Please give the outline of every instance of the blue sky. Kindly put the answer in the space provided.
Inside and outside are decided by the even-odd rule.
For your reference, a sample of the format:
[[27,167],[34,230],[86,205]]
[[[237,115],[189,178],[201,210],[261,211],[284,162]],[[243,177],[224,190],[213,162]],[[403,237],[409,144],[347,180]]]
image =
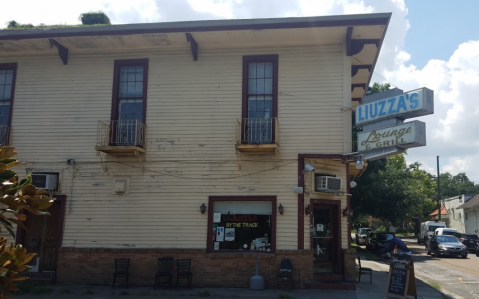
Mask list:
[[475,0],[463,0],[459,1],[443,0],[405,0],[408,10],[408,17],[411,27],[407,34],[405,42],[405,50],[413,54],[410,63],[422,68],[431,59],[436,59],[447,60],[457,48],[458,45],[471,40],[479,40],[479,1]]

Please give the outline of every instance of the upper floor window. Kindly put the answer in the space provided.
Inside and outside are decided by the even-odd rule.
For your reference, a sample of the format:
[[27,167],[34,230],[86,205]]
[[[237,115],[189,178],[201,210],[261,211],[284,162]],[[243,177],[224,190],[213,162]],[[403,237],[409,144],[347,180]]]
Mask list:
[[0,141],[1,145],[9,145],[9,135],[11,123],[11,119],[13,104],[14,93],[17,64],[15,63],[10,63],[6,64],[0,64]]
[[113,98],[111,120],[112,118],[112,131],[114,135],[112,139],[116,145],[137,145],[139,139],[144,133],[142,130],[146,117],[147,83],[148,71],[148,59],[137,59],[133,60],[116,60],[114,68]]
[[243,98],[242,117],[245,123],[241,125],[244,129],[243,135],[248,143],[272,143],[274,139],[274,118],[276,118],[278,113],[278,55],[260,55],[256,56],[243,56]]

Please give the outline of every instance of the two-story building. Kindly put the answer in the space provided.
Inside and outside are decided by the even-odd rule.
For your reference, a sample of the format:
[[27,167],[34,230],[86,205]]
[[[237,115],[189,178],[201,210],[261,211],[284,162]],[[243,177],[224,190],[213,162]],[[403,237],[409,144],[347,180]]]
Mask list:
[[297,287],[326,287],[332,281],[355,282],[354,252],[350,245],[349,179],[357,173],[351,128],[352,112],[364,95],[372,75],[391,15],[391,13],[298,18],[204,21],[65,28],[42,30],[0,30],[0,90],[2,143],[15,146],[23,163],[17,170],[20,174],[33,173],[35,184],[50,191],[55,200],[50,217],[28,217],[26,231],[19,231],[17,241],[39,255],[39,271],[56,271],[57,280],[62,283],[111,284],[114,258],[130,258],[130,282],[139,285],[153,285],[157,257],[192,258],[193,285],[209,286],[248,287],[258,256],[260,273],[270,288],[282,258],[291,258]]
[[443,200],[445,209],[446,209],[448,214],[445,220],[448,226],[449,227],[457,229],[458,232],[473,233],[477,234],[479,229],[478,222],[479,216],[478,218],[477,208],[479,201],[479,197],[465,194],[462,194],[454,197],[447,198]]

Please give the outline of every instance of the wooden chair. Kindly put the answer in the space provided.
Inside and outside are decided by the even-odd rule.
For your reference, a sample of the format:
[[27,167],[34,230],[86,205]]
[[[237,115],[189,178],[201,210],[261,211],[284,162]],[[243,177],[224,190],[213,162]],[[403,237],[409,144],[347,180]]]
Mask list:
[[192,277],[193,275],[190,270],[191,266],[191,259],[177,259],[177,276],[176,287],[178,291],[179,279],[184,278],[186,278],[188,282],[188,287],[191,288],[192,286]]
[[361,276],[364,272],[364,274],[369,274],[370,276],[370,284],[372,284],[372,269],[370,268],[362,267],[361,265],[361,261],[359,256],[356,258],[358,259],[359,275],[357,283],[358,282],[359,284]]
[[290,293],[292,289],[293,291],[294,289],[294,281],[293,274],[292,263],[290,259],[282,259],[281,263],[280,264],[279,270],[276,276],[276,282],[274,291],[276,291],[276,287],[277,288],[279,289],[279,285],[280,281],[287,281],[290,287]]
[[115,259],[115,271],[113,275],[113,283],[112,288],[116,287],[115,286],[116,281],[117,277],[122,277],[126,278],[126,285],[128,289],[129,281],[129,267],[130,259]]
[[172,279],[173,257],[160,257],[159,259],[158,257],[157,272],[155,275],[155,284],[154,288],[156,291],[156,288],[160,288],[160,286],[161,278],[164,277],[168,278],[168,285],[170,289],[172,285]]

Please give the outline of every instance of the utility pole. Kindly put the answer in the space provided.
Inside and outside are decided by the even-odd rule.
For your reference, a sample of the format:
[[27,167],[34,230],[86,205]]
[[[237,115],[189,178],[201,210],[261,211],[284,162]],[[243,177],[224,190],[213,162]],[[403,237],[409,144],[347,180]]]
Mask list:
[[437,195],[439,204],[438,215],[438,220],[441,221],[441,212],[442,208],[440,192],[440,178],[439,161],[439,156],[437,156]]

